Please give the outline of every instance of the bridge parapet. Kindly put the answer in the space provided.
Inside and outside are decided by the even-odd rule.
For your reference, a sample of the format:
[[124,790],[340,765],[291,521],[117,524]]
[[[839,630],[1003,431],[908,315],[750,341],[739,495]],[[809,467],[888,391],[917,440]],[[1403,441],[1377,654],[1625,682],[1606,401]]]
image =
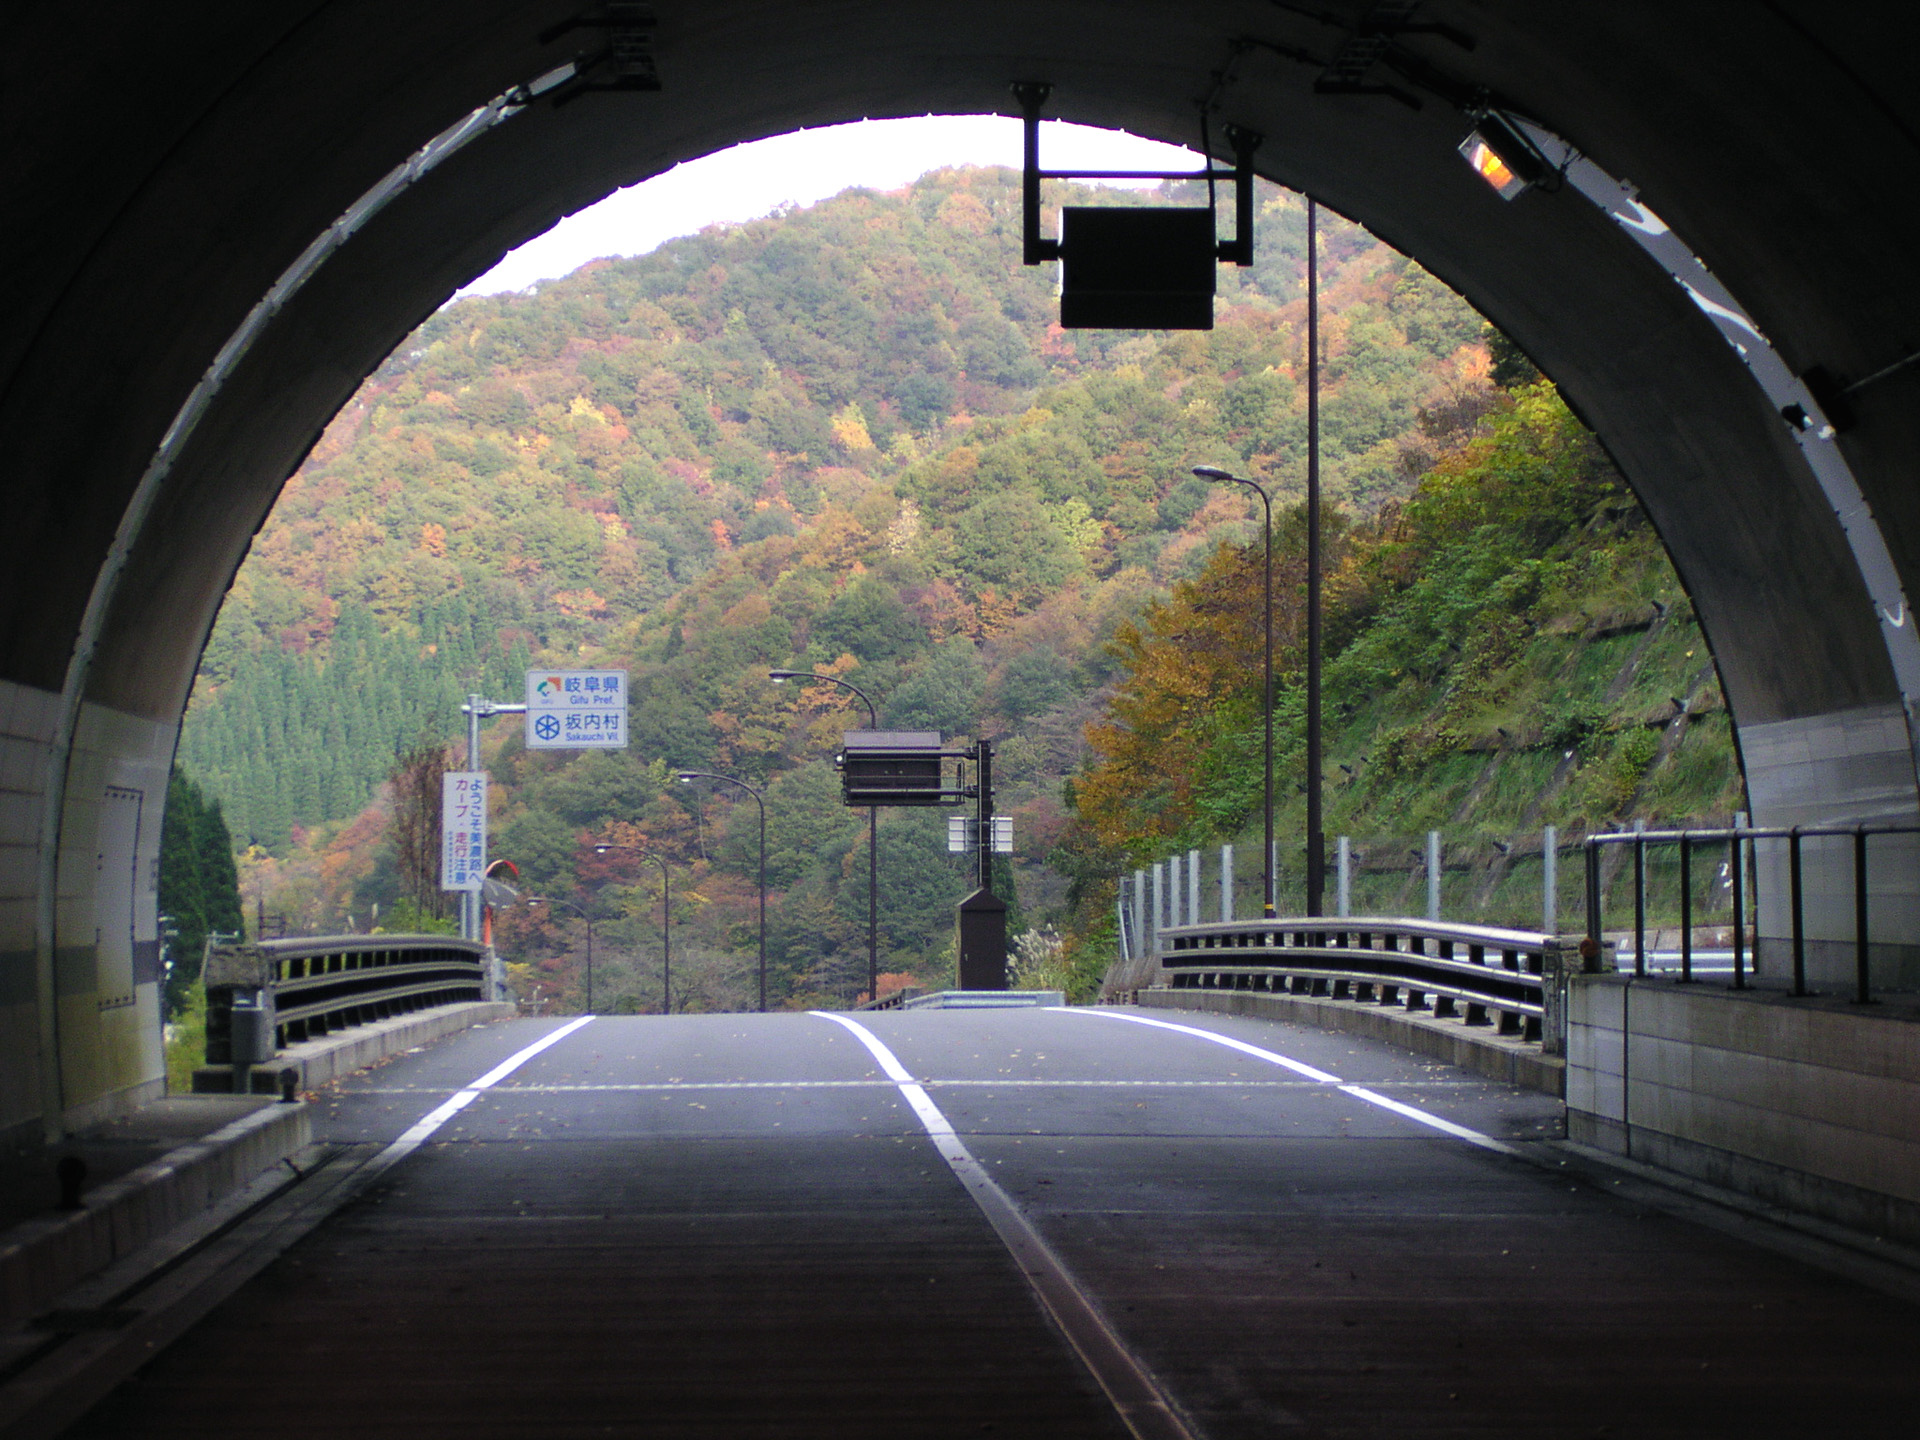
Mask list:
[[1499,1034],[1542,1044],[1547,1054],[1565,1053],[1565,974],[1580,967],[1577,941],[1532,932],[1396,917],[1286,917],[1166,928],[1160,932],[1156,958],[1171,989],[1268,991],[1392,1006],[1492,1027]]
[[203,977],[208,997],[206,1061],[214,1065],[234,1064],[236,999],[244,1016],[255,999],[265,1013],[271,1043],[263,1046],[243,1038],[241,1047],[254,1052],[244,1057],[258,1064],[286,1046],[321,1038],[341,1029],[391,1018],[414,1010],[488,998],[489,952],[483,943],[442,935],[355,935],[281,940],[211,947]]

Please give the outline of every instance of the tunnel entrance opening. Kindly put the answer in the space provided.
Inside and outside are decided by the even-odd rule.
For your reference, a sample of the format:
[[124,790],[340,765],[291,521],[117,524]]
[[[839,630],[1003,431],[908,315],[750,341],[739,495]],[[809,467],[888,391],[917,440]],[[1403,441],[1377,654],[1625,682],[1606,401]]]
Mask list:
[[[1693,21],[1600,7],[1555,22],[1469,13],[1475,48],[1413,30],[1374,47],[1419,105],[1368,91],[1367,58],[1298,15],[1247,20],[1227,7],[1088,13],[1068,4],[1043,11],[848,5],[822,27],[751,27],[730,16],[663,16],[652,45],[660,93],[586,97],[564,107],[495,101],[568,62],[531,12],[452,51],[430,15],[405,31],[342,12],[291,31],[204,19],[115,41],[153,55],[168,95],[111,95],[54,65],[18,99],[47,117],[147,104],[149,124],[110,177],[57,180],[92,130],[40,148],[27,177],[50,219],[19,253],[40,267],[9,328],[3,420],[32,491],[20,510],[1,658],[25,772],[39,777],[10,837],[24,859],[9,1013],[39,1041],[37,1073],[20,1076],[9,1124],[115,1102],[152,1074],[141,1006],[100,1009],[92,846],[112,790],[156,792],[205,631],[250,533],[322,423],[408,327],[506,247],[616,184],[727,140],[862,114],[1001,106],[1008,82],[1048,66],[1067,114],[1163,137],[1184,134],[1199,98],[1267,137],[1259,168],[1369,225],[1468,297],[1539,358],[1617,457],[1660,529],[1717,643],[1759,822],[1904,819],[1916,809],[1902,578],[1912,565],[1913,496],[1902,482],[1911,371],[1861,395],[1855,429],[1820,440],[1855,483],[1817,464],[1723,332],[1727,311],[1802,367],[1828,354],[1837,373],[1867,376],[1903,352],[1888,318],[1904,312],[1903,204],[1874,178],[1911,155],[1911,132],[1859,38],[1831,27],[1816,48],[1784,11],[1675,43]],[[1617,219],[1576,185],[1503,203],[1458,161],[1464,118],[1420,67],[1479,82],[1636,182],[1647,204]],[[1892,862],[1882,915],[1892,951],[1912,948],[1915,867]],[[1811,225],[1836,202],[1858,218],[1814,256]],[[647,124],[609,124],[603,106],[652,106]],[[1731,309],[1685,263],[1708,255]],[[1816,926],[1843,936],[1847,918],[1815,902]]]

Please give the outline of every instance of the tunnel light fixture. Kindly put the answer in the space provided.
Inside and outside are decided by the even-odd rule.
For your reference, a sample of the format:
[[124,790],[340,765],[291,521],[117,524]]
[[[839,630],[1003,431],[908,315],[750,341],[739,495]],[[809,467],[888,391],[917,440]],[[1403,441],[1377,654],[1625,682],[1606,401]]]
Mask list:
[[1489,110],[1478,116],[1475,128],[1459,143],[1458,150],[1471,168],[1504,200],[1512,200],[1527,189],[1541,183],[1552,171],[1537,148],[1518,127],[1497,111]]

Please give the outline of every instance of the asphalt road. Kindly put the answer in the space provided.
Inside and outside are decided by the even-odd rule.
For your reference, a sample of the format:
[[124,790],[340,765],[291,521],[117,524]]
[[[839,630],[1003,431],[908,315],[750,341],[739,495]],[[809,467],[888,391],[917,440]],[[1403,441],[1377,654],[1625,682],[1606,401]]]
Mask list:
[[[1116,1397],[1142,1435],[1251,1436],[1911,1436],[1920,1308],[1633,1198],[1633,1188],[1541,1155],[1560,1128],[1559,1104],[1359,1039],[1235,1018],[1127,1011],[1010,1010],[859,1015],[865,1036],[825,1015],[640,1018],[511,1022],[466,1033],[348,1080],[322,1095],[318,1129],[359,1153],[401,1142],[382,1178],[219,1308],[69,1433],[77,1437],[766,1437],[1127,1436]],[[1139,1403],[1136,1379],[1167,1399],[1167,1413]]]

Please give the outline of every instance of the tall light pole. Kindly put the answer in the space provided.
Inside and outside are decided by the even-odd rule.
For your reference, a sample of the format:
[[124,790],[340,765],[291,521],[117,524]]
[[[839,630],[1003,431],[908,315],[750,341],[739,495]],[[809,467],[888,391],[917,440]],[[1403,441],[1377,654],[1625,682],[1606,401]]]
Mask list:
[[1273,687],[1272,524],[1270,496],[1264,487],[1255,481],[1234,475],[1218,467],[1198,466],[1191,471],[1198,478],[1244,486],[1258,495],[1263,505],[1264,556],[1263,587],[1265,592],[1263,705],[1264,735],[1264,843],[1262,861],[1264,915],[1268,918],[1276,917],[1276,879],[1274,875],[1273,722],[1274,691]]
[[[868,996],[870,1000],[877,998],[877,806],[869,806],[869,939]],[[839,677],[818,672],[802,672],[787,670],[769,671],[769,679],[775,683],[803,679],[833,684],[849,691],[859,698],[869,711],[870,727],[878,731],[877,710],[871,698],[857,686]]]
[[671,1015],[670,968],[671,959],[670,944],[670,870],[664,858],[644,847],[628,845],[597,844],[593,847],[596,854],[605,854],[616,850],[634,853],[660,866],[663,879],[662,922],[663,962],[663,1014]]
[[759,1011],[763,1013],[767,1010],[766,906],[766,811],[763,791],[743,781],[711,772],[681,771],[676,776],[683,785],[702,779],[736,787],[754,798],[759,810],[759,848],[758,969]]
[[566,905],[580,915],[586,923],[586,937],[585,1004],[583,1013],[593,1014],[593,920],[591,914],[583,907],[575,902],[559,897],[530,897],[525,903],[532,905],[544,904],[548,905],[559,904]]
[[1307,366],[1308,378],[1307,535],[1307,915],[1324,915],[1325,849],[1322,805],[1323,789],[1321,666],[1322,662],[1321,523],[1319,408],[1320,378],[1318,320],[1317,205],[1310,195],[1306,202]]

